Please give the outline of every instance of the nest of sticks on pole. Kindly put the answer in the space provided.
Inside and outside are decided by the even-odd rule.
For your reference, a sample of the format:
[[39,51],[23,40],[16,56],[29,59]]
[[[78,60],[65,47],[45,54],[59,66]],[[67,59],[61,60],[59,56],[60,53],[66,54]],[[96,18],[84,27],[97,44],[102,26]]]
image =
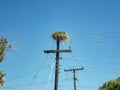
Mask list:
[[69,36],[67,32],[60,31],[58,32],[54,32],[52,35],[52,36],[54,40],[58,40],[62,42],[64,42],[68,40],[69,38]]

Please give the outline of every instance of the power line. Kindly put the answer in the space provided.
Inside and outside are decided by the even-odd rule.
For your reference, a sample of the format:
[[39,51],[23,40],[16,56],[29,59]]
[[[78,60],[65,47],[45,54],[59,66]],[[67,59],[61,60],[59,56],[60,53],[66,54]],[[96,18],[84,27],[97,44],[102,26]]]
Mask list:
[[29,85],[28,84],[27,90],[29,90],[30,86],[32,85],[38,74],[40,69],[39,69],[34,76],[32,80]]
[[41,67],[31,71],[23,74],[15,77],[11,79],[7,80],[7,82],[5,83],[7,83],[14,80],[22,78],[25,78],[23,77],[31,74],[34,72],[41,70],[42,68],[46,68],[46,66],[42,67],[41,69]]
[[87,79],[92,89],[93,89],[93,85],[89,77],[88,76],[87,72],[85,71],[84,71]]
[[0,87],[5,90],[5,89],[14,90],[21,90],[15,87],[7,86],[2,86],[4,87]]
[[[95,64],[102,64],[102,65],[107,65],[108,66],[108,65],[117,65],[120,66],[120,62],[117,61],[117,62],[115,62],[116,60],[115,59],[113,60],[113,59],[111,61],[110,60],[109,61],[106,61],[102,59],[96,61],[96,62],[94,62]],[[76,61],[80,64],[79,62],[82,62],[83,64],[88,63],[92,61],[86,59],[81,59],[82,60],[74,58],[72,60],[71,58],[61,58],[64,59],[66,62],[67,60],[71,60],[71,62]],[[93,59],[93,60],[95,60]],[[75,60],[74,59],[75,59]]]
[[[23,59],[26,62],[31,64],[33,64],[35,63],[34,60],[24,55],[20,54],[20,53],[16,53],[16,52],[12,51],[12,53],[20,57],[25,58]],[[24,59],[25,59],[25,60]]]
[[[117,37],[120,37],[120,32],[94,32],[92,33],[84,33],[77,35],[76,34],[76,38],[75,41],[79,39],[81,42],[82,43],[83,42],[87,42],[85,43],[91,42],[91,44],[93,40],[94,41],[99,42],[104,42],[102,43],[107,42],[113,42],[113,41],[118,43],[120,43],[116,41],[120,41],[120,39]],[[91,40],[92,40],[92,41],[91,41]]]

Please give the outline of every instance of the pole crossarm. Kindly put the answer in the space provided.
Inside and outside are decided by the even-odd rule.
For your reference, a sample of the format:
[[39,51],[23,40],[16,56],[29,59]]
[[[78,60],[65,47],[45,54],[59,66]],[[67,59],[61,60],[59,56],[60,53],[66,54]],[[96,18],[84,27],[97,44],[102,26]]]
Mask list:
[[69,49],[67,50],[44,50],[44,53],[58,53],[56,52],[62,53],[66,53],[64,52],[68,53],[67,52],[71,53],[73,51]]
[[64,69],[65,72],[70,71],[82,70],[84,70],[83,66],[82,68],[76,68],[65,70]]

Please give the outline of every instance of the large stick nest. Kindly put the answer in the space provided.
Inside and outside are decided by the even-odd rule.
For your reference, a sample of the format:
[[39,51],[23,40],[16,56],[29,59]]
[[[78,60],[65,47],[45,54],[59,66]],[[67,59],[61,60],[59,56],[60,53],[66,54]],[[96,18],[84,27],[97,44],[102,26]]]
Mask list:
[[57,32],[54,32],[52,35],[53,39],[61,41],[66,41],[69,37],[68,33],[61,31]]

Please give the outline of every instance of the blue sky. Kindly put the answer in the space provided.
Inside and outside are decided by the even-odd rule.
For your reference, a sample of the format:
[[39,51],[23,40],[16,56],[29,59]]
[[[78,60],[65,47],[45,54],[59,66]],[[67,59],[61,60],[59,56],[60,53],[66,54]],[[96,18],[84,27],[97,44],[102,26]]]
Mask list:
[[54,77],[55,53],[47,55],[42,51],[52,49],[56,49],[56,42],[52,39],[51,34],[56,31],[64,31],[69,33],[70,39],[67,43],[61,43],[61,49],[67,49],[71,46],[72,53],[63,54],[59,55],[63,58],[60,61],[59,88],[59,90],[73,90],[72,72],[64,72],[64,69],[78,68],[83,66],[85,69],[81,71],[77,71],[76,75],[78,79],[77,84],[77,90],[97,90],[105,82],[109,80],[113,80],[120,76],[119,72],[120,66],[120,46],[120,0],[0,0],[0,36],[5,36],[12,45],[12,49],[8,52],[5,60],[0,64],[0,68],[7,74],[5,77],[6,82],[0,90],[54,90]]

